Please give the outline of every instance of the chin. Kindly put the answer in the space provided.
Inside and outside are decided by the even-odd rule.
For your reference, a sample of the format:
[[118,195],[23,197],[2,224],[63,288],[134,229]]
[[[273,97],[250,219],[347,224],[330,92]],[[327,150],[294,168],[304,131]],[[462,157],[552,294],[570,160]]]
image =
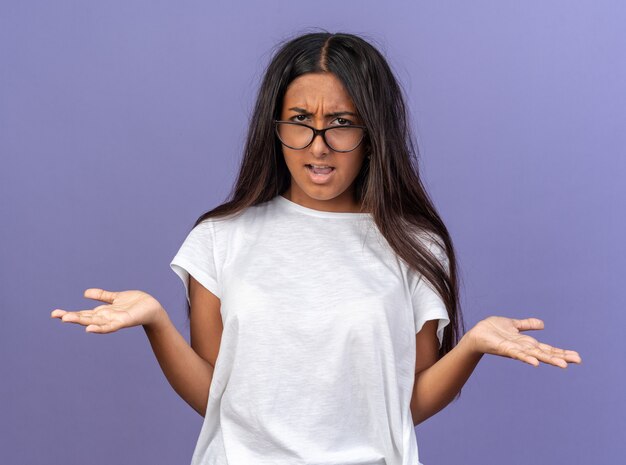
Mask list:
[[341,195],[342,192],[326,191],[322,193],[318,192],[311,192],[304,190],[305,194],[312,199],[320,201],[326,201],[334,199]]
[[331,182],[322,184],[317,184],[313,182],[307,177],[294,177],[292,174],[291,182],[293,195],[293,187],[295,187],[300,194],[317,201],[330,201],[340,196],[344,195],[349,186],[343,186],[340,179],[335,179]]

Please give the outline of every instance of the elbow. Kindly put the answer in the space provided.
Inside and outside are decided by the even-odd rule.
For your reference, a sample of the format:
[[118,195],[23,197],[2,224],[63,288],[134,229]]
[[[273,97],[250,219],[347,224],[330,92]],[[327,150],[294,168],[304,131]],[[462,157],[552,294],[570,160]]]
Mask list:
[[414,427],[415,427],[422,423],[426,419],[415,412],[413,411],[411,412],[412,416],[412,420]]
[[193,409],[203,418],[204,418],[206,414],[206,404],[203,406],[201,406]]
[[206,416],[206,412],[208,404],[208,394],[207,396],[197,400],[197,401],[190,405],[200,416],[204,418]]

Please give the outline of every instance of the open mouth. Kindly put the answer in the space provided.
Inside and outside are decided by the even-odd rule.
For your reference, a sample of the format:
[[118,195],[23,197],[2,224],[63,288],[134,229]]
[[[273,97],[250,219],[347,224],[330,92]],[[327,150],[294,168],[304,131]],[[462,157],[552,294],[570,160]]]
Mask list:
[[331,166],[326,166],[322,167],[316,166],[310,164],[306,164],[307,169],[313,173],[313,174],[320,175],[326,175],[331,173],[335,168]]
[[316,184],[326,184],[331,182],[334,176],[335,167],[329,166],[327,165],[315,166],[311,164],[305,164],[310,181]]

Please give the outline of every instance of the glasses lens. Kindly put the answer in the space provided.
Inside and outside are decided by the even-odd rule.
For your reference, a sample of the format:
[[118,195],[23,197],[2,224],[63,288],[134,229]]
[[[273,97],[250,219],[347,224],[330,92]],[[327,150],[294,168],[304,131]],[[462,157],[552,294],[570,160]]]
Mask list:
[[314,134],[312,130],[308,127],[295,124],[281,123],[277,123],[278,136],[283,143],[291,148],[298,149],[306,147],[311,141]]
[[328,144],[333,150],[340,151],[350,151],[356,148],[360,143],[364,133],[362,128],[344,127],[336,127],[326,131],[326,139]]
[[[344,152],[354,150],[360,143],[364,135],[364,131],[362,128],[346,127],[334,127],[327,130],[325,134],[327,144],[332,150]],[[276,127],[278,136],[282,143],[291,148],[296,149],[301,149],[309,145],[313,139],[314,133],[311,128],[303,125],[294,124],[283,122],[278,122]]]

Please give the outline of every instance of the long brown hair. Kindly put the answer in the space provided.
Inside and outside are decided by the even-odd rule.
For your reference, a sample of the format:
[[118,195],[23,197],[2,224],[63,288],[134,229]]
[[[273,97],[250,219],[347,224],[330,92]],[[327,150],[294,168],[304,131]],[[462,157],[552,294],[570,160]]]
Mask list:
[[[291,81],[304,74],[326,72],[332,73],[341,80],[368,130],[365,142],[368,154],[355,181],[355,199],[363,211],[370,212],[379,230],[399,257],[426,279],[443,299],[451,322],[445,329],[439,357],[443,356],[456,345],[465,329],[460,310],[456,259],[453,244],[447,229],[436,210],[420,179],[417,147],[408,123],[408,116],[401,89],[385,59],[376,48],[359,36],[343,33],[316,32],[305,34],[282,42],[266,69],[253,112],[237,180],[226,202],[201,215],[194,226],[209,218],[238,214],[248,207],[268,201],[284,192],[290,185],[290,174],[283,157],[282,148],[273,130],[272,119],[279,119],[285,92]],[[445,256],[431,253],[430,247],[412,234],[406,233],[415,229],[436,240]]]

